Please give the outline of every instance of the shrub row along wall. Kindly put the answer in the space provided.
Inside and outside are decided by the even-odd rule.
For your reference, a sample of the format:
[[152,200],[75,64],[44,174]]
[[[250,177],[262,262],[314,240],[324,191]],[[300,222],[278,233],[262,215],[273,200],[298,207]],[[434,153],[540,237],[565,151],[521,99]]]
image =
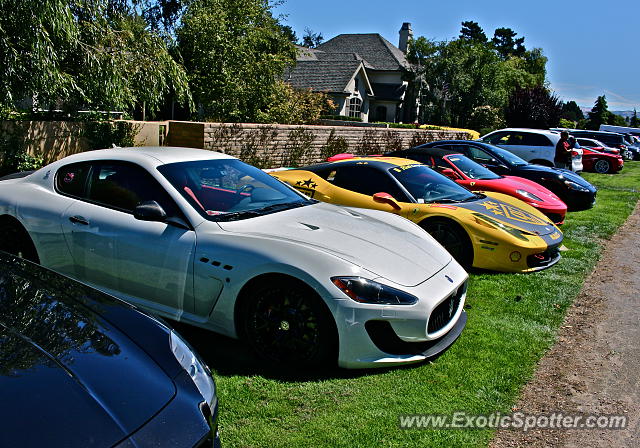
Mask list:
[[436,140],[449,139],[469,139],[468,134],[463,132],[426,130],[418,129],[388,129],[357,127],[312,126],[248,124],[205,123],[170,121],[167,144],[171,146],[183,146],[213,150],[232,155],[261,168],[270,168],[284,166],[298,166],[323,161],[328,157],[339,153],[350,152],[360,154],[380,154],[388,151],[399,150]]

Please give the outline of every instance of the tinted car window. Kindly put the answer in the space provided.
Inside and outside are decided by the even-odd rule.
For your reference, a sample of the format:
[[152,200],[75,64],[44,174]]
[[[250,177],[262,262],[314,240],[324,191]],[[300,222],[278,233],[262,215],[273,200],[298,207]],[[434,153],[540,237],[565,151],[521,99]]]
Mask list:
[[383,192],[390,194],[397,200],[402,201],[407,201],[407,197],[391,176],[387,173],[369,166],[361,165],[353,165],[355,166],[337,167],[336,172],[331,172],[327,180],[337,186],[349,190],[366,195],[371,196],[376,193]]
[[477,147],[469,146],[468,149],[468,156],[473,160],[479,163],[484,163],[491,162],[496,159],[488,153]]
[[166,192],[152,176],[144,169],[134,164],[115,162],[102,162],[94,164],[91,173],[87,198],[96,203],[128,212],[132,212],[139,203],[152,200],[159,203],[170,217],[179,213],[176,205]]
[[553,146],[552,143],[548,137],[544,135],[532,133],[522,133],[522,140],[521,144],[527,146]]
[[506,142],[508,138],[508,133],[504,132],[498,132],[496,133],[491,135],[484,139],[482,141],[487,142],[495,145],[496,144],[506,144],[503,142]]
[[76,163],[61,167],[56,174],[55,184],[58,191],[63,194],[75,197],[83,197],[90,165],[87,163]]

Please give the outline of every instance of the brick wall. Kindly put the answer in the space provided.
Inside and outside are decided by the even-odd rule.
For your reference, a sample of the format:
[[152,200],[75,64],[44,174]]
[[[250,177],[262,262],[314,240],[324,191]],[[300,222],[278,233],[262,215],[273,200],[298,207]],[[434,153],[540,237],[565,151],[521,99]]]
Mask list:
[[360,154],[379,154],[387,151],[405,149],[415,145],[441,139],[468,139],[468,134],[461,132],[414,129],[389,129],[351,126],[333,126],[240,124],[177,122],[170,121],[167,144],[174,146],[184,146],[202,148],[226,153],[238,157],[247,162],[260,167],[296,166],[323,161],[329,156],[343,152],[350,152]]

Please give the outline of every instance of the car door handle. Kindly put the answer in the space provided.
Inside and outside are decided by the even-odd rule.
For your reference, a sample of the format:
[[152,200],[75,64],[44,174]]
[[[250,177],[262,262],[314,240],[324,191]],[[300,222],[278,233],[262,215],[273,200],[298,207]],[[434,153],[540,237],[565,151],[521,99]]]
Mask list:
[[88,225],[89,225],[89,221],[84,218],[85,217],[79,216],[71,216],[70,218],[69,216],[69,221],[75,224]]

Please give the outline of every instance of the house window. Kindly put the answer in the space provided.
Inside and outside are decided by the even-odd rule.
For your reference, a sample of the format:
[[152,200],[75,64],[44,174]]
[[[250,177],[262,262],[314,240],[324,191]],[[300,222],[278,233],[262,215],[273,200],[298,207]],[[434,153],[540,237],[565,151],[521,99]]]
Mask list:
[[355,91],[358,91],[359,89],[359,79],[357,78],[355,78]]
[[385,106],[378,106],[376,109],[376,120],[379,121],[386,121],[387,117],[387,107]]
[[352,97],[349,101],[349,117],[353,117],[360,118],[361,116],[361,109],[362,101],[361,99],[356,97]]

